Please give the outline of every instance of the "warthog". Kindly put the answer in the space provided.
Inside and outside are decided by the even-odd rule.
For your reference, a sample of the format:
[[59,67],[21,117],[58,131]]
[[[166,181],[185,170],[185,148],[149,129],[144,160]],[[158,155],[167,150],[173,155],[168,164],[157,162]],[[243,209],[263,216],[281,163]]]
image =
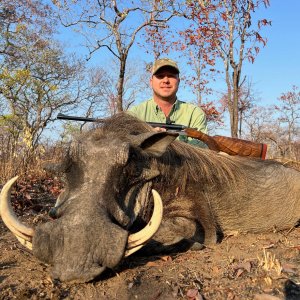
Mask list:
[[64,162],[60,164],[60,168],[65,174],[66,187],[52,210],[53,221],[39,225],[34,229],[19,222],[16,218],[10,204],[10,191],[16,178],[9,181],[3,188],[1,198],[1,213],[3,221],[22,243],[32,249],[34,255],[42,261],[52,265],[52,276],[61,280],[83,282],[90,281],[102,272],[106,267],[113,268],[126,256],[142,247],[150,254],[165,251],[180,251],[205,243],[213,243],[230,232],[260,232],[292,228],[300,218],[300,172],[273,161],[264,161],[246,158],[225,156],[206,149],[197,148],[175,140],[177,134],[165,132],[155,133],[149,125],[126,114],[118,114],[72,143],[68,154]]

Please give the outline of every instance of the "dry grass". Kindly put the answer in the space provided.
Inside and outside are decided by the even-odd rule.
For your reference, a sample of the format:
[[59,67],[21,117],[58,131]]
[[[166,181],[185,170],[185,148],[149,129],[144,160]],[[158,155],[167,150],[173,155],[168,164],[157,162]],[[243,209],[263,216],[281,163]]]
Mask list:
[[43,170],[42,165],[43,164],[42,160],[38,159],[36,159],[32,160],[29,164],[23,163],[25,162],[20,159],[16,158],[17,159],[10,159],[9,161],[3,162],[0,163],[0,182],[3,183],[10,179],[11,178],[18,175],[21,179],[29,175],[36,177],[43,177],[45,173]]
[[278,259],[273,254],[265,250],[264,248],[263,252],[263,256],[261,257],[258,256],[259,267],[260,267],[267,272],[271,273],[275,273],[279,277],[282,271],[282,267]]
[[4,155],[0,160],[0,183],[4,183],[11,178],[18,175],[22,179],[31,176],[37,178],[44,178],[45,174],[43,167],[44,163],[50,161],[60,161],[64,155],[65,151],[64,148],[61,144],[58,146],[52,146],[47,148],[43,147],[38,147],[34,154],[29,157],[25,157],[21,155],[14,154],[10,155]]

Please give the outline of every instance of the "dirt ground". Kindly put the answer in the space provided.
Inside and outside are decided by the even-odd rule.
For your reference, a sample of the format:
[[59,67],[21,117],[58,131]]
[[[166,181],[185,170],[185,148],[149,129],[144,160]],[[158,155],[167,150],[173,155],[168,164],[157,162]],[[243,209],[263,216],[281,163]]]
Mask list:
[[[220,244],[198,251],[189,251],[184,253],[167,256],[146,257],[134,256],[128,258],[114,270],[108,270],[98,278],[92,282],[84,284],[70,284],[54,281],[50,278],[51,268],[34,258],[30,251],[24,248],[6,228],[0,220],[0,299],[121,299],[166,300],[177,299],[200,300],[235,300],[239,299],[272,300],[300,300],[300,227],[288,232],[276,232],[265,234],[258,234],[234,235],[226,237]],[[22,210],[23,220],[32,225],[48,220],[47,212],[54,202],[42,200],[40,205],[33,205]]]

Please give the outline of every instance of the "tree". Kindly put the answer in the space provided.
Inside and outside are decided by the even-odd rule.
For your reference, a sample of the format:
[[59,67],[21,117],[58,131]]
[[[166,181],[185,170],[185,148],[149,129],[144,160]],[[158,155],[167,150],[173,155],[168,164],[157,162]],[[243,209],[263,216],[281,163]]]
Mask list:
[[26,38],[25,41],[20,33],[26,27],[34,26],[36,34],[43,33],[44,36],[53,32],[53,28],[55,28],[55,19],[52,18],[53,14],[51,8],[40,1],[34,0],[29,1],[27,0],[1,0],[0,5],[0,55],[5,56],[17,56],[17,51],[26,45]]
[[[195,21],[198,25],[198,31],[202,33],[200,36],[205,38],[205,42],[209,44],[218,51],[218,55],[222,60],[224,65],[227,88],[227,100],[230,117],[231,130],[231,134],[234,138],[238,136],[239,113],[239,98],[241,86],[245,79],[242,78],[242,67],[245,59],[249,59],[253,63],[256,55],[260,52],[256,42],[262,43],[265,47],[266,41],[260,35],[261,26],[272,24],[265,19],[258,21],[258,26],[253,29],[252,16],[259,7],[264,4],[266,8],[269,4],[269,0],[224,0],[220,1],[208,0],[198,0],[198,2],[187,1],[187,7],[191,8],[188,17]],[[196,40],[200,38],[196,36]]]
[[[7,13],[1,15],[1,50],[0,59],[2,67],[0,73],[0,103],[3,109],[1,113],[1,134],[8,134],[7,140],[10,144],[7,149],[12,159],[17,153],[23,158],[23,165],[27,165],[38,147],[40,138],[45,128],[54,119],[56,111],[69,109],[79,102],[81,94],[82,75],[84,68],[78,60],[70,55],[64,55],[62,48],[53,39],[51,25],[53,21],[46,22],[40,15],[38,9],[46,7],[38,5],[27,12],[28,7],[17,7],[23,1],[12,1],[8,7],[10,14],[2,6],[1,9]],[[24,1],[24,5],[36,2]]]
[[[274,117],[274,110],[270,107],[264,107],[253,104],[250,109],[245,111],[245,115],[244,122],[245,124],[244,135],[247,139],[258,142],[264,142],[269,141],[270,137],[271,138],[278,134],[277,126],[274,127],[275,122]],[[270,135],[273,131],[274,135]]]
[[295,155],[293,149],[294,144],[299,140],[300,118],[300,92],[299,87],[293,86],[291,91],[285,92],[287,93],[282,93],[280,97],[278,98],[279,104],[274,107],[279,114],[278,120],[286,127],[284,128],[286,135],[287,139],[285,144],[287,145],[287,151],[286,156],[289,158],[295,159]]
[[[29,156],[33,153],[37,146],[41,135],[46,126],[54,117],[55,112],[68,106],[74,106],[78,101],[80,81],[77,75],[79,72],[79,67],[77,63],[72,63],[63,56],[60,48],[52,45],[47,41],[40,42],[37,44],[28,44],[26,49],[22,49],[22,53],[18,52],[18,59],[13,59],[5,60],[5,64],[0,73],[0,97],[1,101],[7,103],[8,110],[4,111],[3,117],[9,122],[17,122],[22,132],[23,140],[27,146]],[[8,119],[7,116],[13,116]]]
[[[95,99],[94,104],[90,103],[94,107],[92,114],[103,117],[107,116],[111,116],[117,113],[117,86],[118,78],[117,64],[115,60],[110,60],[106,67],[98,68],[93,68],[88,75],[89,79],[89,82],[94,82],[89,88],[89,93],[93,93],[93,90],[97,91],[95,94],[96,98]],[[127,63],[126,72],[123,85],[122,105],[124,110],[127,110],[130,106],[140,94],[145,95],[145,90],[149,89],[148,84],[145,83],[145,76],[141,74],[141,66],[137,63],[132,63]]]
[[124,2],[113,0],[88,0],[83,2],[76,0],[63,1],[53,0],[53,3],[58,7],[63,25],[67,27],[75,27],[85,36],[90,57],[100,49],[105,49],[117,59],[119,66],[117,86],[116,109],[118,112],[124,109],[123,104],[124,84],[127,60],[131,48],[134,44],[139,33],[145,28],[149,26],[159,26],[159,24],[164,24],[174,15],[172,11],[168,12],[168,10],[162,1],[155,1],[151,2],[142,0],[138,1]]
[[[242,85],[241,85],[239,89],[238,100],[238,133],[239,137],[242,137],[243,133],[243,123],[246,122],[247,116],[249,116],[249,111],[251,112],[250,115],[258,107],[254,105],[257,98],[254,92],[252,82],[248,81],[248,82],[244,81]],[[220,100],[222,107],[222,111],[228,110],[229,104],[230,106],[228,99],[230,98],[226,92],[221,98]],[[254,110],[251,109],[254,108]]]
[[247,132],[246,137],[255,141],[269,144],[268,155],[270,157],[279,157],[297,160],[299,159],[299,143],[300,135],[299,137],[300,113],[300,92],[298,86],[293,86],[291,90],[285,93],[282,93],[278,100],[278,104],[265,107],[262,107],[254,105],[251,109],[246,111],[244,120],[247,127]]

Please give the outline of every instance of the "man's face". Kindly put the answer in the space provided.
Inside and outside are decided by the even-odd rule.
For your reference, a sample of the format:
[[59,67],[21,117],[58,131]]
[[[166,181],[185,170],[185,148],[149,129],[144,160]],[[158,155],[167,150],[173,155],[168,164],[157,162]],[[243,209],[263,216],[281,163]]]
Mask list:
[[154,94],[163,100],[167,101],[174,100],[175,100],[177,91],[179,86],[180,78],[179,80],[179,75],[176,71],[176,70],[171,67],[162,67],[154,74],[150,80],[150,84],[153,90]]

